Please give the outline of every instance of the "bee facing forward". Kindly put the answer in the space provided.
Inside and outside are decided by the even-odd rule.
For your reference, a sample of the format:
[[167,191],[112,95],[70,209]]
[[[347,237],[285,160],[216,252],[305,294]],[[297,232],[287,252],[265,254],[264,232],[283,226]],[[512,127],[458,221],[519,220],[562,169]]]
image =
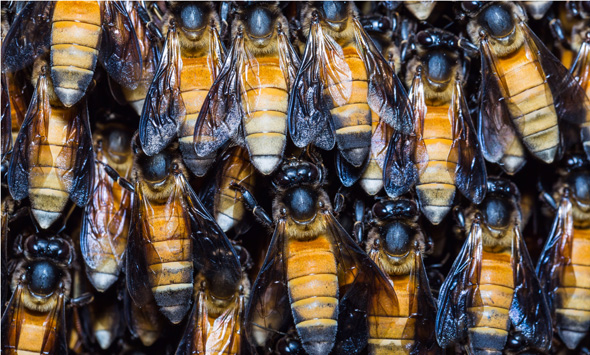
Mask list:
[[272,173],[277,167],[282,159],[287,140],[287,111],[289,96],[299,65],[299,59],[289,40],[288,23],[277,4],[269,5],[255,3],[238,9],[238,17],[232,24],[232,48],[218,78],[213,85],[204,104],[194,132],[195,149],[198,156],[206,156],[216,151],[231,138],[239,142],[244,140],[249,152],[251,161],[258,171],[266,175]]
[[554,199],[550,198],[551,205],[557,207],[556,215],[551,233],[547,240],[537,267],[537,272],[542,285],[547,294],[549,305],[552,310],[554,325],[561,339],[569,349],[575,349],[588,332],[590,328],[590,308],[586,300],[590,297],[590,286],[587,281],[590,277],[588,273],[588,251],[590,247],[590,193],[590,163],[581,155],[573,155],[568,159],[566,168],[556,187],[555,195],[560,201],[558,207]]
[[491,178],[488,181],[488,193],[480,205],[470,210],[466,216],[467,226],[470,230],[466,240],[446,279],[441,288],[436,324],[436,338],[443,349],[454,343],[462,344],[470,353],[500,353],[507,347],[512,350],[516,351],[522,348],[531,348],[546,352],[551,344],[552,334],[550,312],[520,231],[521,213],[518,206],[520,198],[516,186],[507,180]]
[[[526,162],[524,147],[537,158],[546,163],[552,163],[560,154],[563,143],[560,137],[560,125],[562,120],[581,126],[580,139],[587,149],[590,138],[590,124],[587,120],[587,113],[590,109],[590,103],[583,90],[562,64],[545,46],[526,24],[524,11],[516,4],[505,2],[494,2],[485,4],[481,2],[466,2],[461,5],[470,18],[467,29],[473,42],[479,45],[482,61],[482,81],[480,93],[480,103],[478,133],[485,157],[488,161],[500,164],[504,170],[510,174],[516,173]],[[590,157],[590,150],[586,151]]]
[[134,29],[124,5],[117,1],[69,1],[39,2],[31,1],[20,11],[6,38],[6,44],[2,49],[2,57],[3,71],[13,72],[29,65],[50,47],[50,73],[55,89],[56,94],[63,106],[70,107],[77,103],[85,94],[94,76],[97,59],[101,61],[109,75],[122,85],[132,89],[136,87],[142,72],[142,61],[139,45]]
[[246,335],[252,346],[268,347],[269,337],[278,334],[284,334],[294,324],[305,351],[310,355],[327,354],[333,349],[337,352],[356,353],[364,349],[367,343],[368,327],[366,316],[370,307],[374,308],[371,314],[394,315],[394,311],[381,302],[369,304],[369,295],[377,289],[382,290],[388,298],[395,298],[393,289],[379,269],[355,243],[334,217],[331,203],[322,187],[325,181],[325,171],[323,166],[300,159],[285,160],[272,181],[277,193],[273,203],[272,219],[256,202],[251,194],[241,186],[236,186],[258,219],[269,227],[275,225],[274,234],[261,270],[254,284],[246,315]]

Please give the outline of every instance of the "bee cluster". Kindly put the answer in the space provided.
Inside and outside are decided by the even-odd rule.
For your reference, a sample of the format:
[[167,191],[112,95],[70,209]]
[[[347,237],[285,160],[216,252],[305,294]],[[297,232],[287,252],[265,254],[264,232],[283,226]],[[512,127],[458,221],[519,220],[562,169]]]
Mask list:
[[1,346],[3,354],[403,354],[590,354],[590,2],[501,2],[181,2],[57,1],[2,3],[2,81]]

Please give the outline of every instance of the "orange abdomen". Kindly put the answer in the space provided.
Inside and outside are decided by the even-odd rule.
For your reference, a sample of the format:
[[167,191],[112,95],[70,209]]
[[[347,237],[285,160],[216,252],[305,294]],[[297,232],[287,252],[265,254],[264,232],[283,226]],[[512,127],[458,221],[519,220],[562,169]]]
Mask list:
[[380,191],[383,186],[383,164],[387,150],[389,140],[393,132],[393,129],[383,121],[382,122],[376,112],[372,112],[372,127],[371,150],[369,161],[367,166],[361,177],[359,182],[362,188],[370,195],[375,195]]

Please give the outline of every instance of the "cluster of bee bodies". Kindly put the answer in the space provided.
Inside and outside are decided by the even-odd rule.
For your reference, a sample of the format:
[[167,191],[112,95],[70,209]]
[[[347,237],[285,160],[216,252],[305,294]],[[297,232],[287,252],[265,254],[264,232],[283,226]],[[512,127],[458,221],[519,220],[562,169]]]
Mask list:
[[41,353],[311,354],[590,353],[590,169],[590,7],[587,2],[467,2],[452,4],[430,2],[172,3],[57,1],[2,5],[2,354]]

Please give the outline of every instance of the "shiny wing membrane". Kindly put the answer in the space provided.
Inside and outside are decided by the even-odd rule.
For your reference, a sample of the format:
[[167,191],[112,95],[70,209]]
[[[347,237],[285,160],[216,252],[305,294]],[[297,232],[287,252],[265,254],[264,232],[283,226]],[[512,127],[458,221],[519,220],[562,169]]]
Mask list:
[[349,187],[356,183],[359,180],[366,169],[369,163],[369,159],[366,159],[360,167],[356,167],[351,164],[344,158],[340,152],[336,152],[336,167],[337,173],[341,183],[346,187]]
[[1,127],[1,158],[3,162],[5,156],[12,148],[12,135],[11,131],[12,127],[11,110],[5,73],[2,73],[1,76],[1,119],[0,123]]
[[170,25],[160,62],[146,96],[140,120],[139,131],[139,136],[143,151],[150,156],[156,154],[165,148],[176,136],[178,123],[186,114],[184,103],[181,96],[180,87],[180,74],[182,67],[182,61],[176,26]]
[[72,186],[70,190],[70,198],[77,206],[81,207],[85,206],[90,198],[94,182],[95,164],[95,159],[92,141],[92,135],[90,127],[87,103],[86,99],[84,98],[73,108],[74,116],[68,126],[68,143],[76,147]]
[[479,280],[481,273],[482,251],[482,232],[479,220],[474,220],[469,235],[451,269],[440,290],[439,305],[435,325],[435,331],[438,344],[445,349],[453,343],[460,343],[465,339],[470,322],[467,312],[469,307],[480,303]]
[[301,63],[301,60],[284,32],[280,29],[278,36],[278,42],[279,64],[285,78],[290,93],[293,88]]

